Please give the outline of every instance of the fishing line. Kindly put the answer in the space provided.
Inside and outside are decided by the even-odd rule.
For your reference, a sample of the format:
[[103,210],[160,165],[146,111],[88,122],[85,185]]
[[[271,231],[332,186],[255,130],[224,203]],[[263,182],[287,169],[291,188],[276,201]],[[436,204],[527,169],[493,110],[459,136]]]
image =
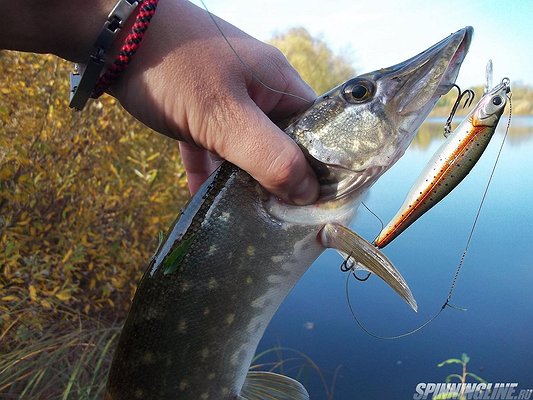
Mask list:
[[357,316],[352,305],[349,294],[349,283],[348,285],[350,275],[347,275],[347,278],[345,284],[346,297],[350,311],[354,319],[361,329],[370,336],[378,339],[387,340],[392,340],[399,339],[404,337],[409,336],[421,330],[430,323],[437,318],[444,309],[446,305],[443,305],[441,309],[433,316],[428,320],[421,325],[412,330],[398,335],[388,336],[382,336],[374,333],[369,330]]
[[443,311],[447,307],[462,311],[466,311],[466,309],[454,305],[450,303],[456,285],[457,279],[462,268],[476,227],[490,186],[504,146],[509,132],[512,115],[512,100],[511,102],[512,92],[507,95],[509,102],[509,116],[505,132],[502,141],[498,150],[496,158],[490,174],[478,208],[470,231],[468,236],[467,241],[451,283],[449,291],[445,301],[438,311],[426,321],[414,329],[398,335],[388,336],[382,336],[374,333],[367,328],[356,314],[350,299],[349,290],[349,281],[350,275],[347,275],[345,286],[346,297],[350,311],[354,319],[360,328],[371,337],[384,340],[394,340],[409,336],[421,330],[435,320]]
[[450,300],[452,295],[455,288],[456,281],[462,267],[475,229],[483,206],[498,163],[509,131],[512,115],[512,107],[511,94],[508,95],[509,103],[509,116],[505,133],[497,154],[495,162],[492,169],[478,208],[471,230],[469,234],[465,248],[462,255],[457,269],[453,278],[449,293],[446,302]]
[[[348,262],[350,258],[350,256],[344,260],[340,268],[342,272],[345,272],[352,271],[352,274],[355,279],[361,282],[367,281],[373,273],[369,272],[368,272],[366,276],[362,278],[358,276],[357,276],[356,272],[354,268],[354,263],[351,264],[353,265],[348,266]],[[367,203],[361,202],[361,205],[372,215],[379,221],[381,226],[381,230],[385,229],[384,228],[384,223],[382,219],[365,204]]]
[[373,216],[377,218],[381,225],[381,230],[385,229],[384,228],[384,223],[382,219],[374,212],[363,202],[361,204],[366,208],[368,212],[372,214]]
[[200,0],[201,3],[208,15],[227,44],[235,55],[239,61],[250,73],[253,79],[260,83],[264,87],[272,92],[293,97],[303,101],[308,104],[312,104],[313,102],[295,94],[276,89],[270,86],[262,80],[246,62],[238,53],[225,34],[212,13],[211,13],[203,0]]

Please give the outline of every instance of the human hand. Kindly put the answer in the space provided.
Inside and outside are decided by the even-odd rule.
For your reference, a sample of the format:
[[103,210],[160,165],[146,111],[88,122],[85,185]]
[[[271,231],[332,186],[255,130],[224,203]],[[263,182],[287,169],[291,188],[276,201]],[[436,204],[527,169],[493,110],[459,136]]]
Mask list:
[[[156,131],[180,140],[180,148],[188,179],[190,189],[193,194],[224,158],[247,171],[267,189],[284,200],[298,204],[309,204],[318,197],[318,184],[315,176],[297,145],[273,123],[307,107],[316,95],[303,81],[278,50],[251,37],[221,19],[216,19],[218,24],[239,55],[248,65],[243,65],[222,36],[206,11],[186,1],[160,0],[157,11],[137,53],[119,81],[111,87],[111,92],[131,114]],[[303,99],[270,90],[253,77],[251,71],[264,82],[277,90],[299,96]]]

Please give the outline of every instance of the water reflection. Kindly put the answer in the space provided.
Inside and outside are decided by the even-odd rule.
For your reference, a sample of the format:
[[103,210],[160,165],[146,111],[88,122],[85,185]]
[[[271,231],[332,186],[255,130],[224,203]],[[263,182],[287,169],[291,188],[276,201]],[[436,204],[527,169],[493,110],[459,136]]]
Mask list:
[[[440,141],[444,140],[443,130],[446,118],[442,117],[435,117],[427,120],[420,128],[411,145],[414,149],[424,150],[430,147],[434,141]],[[533,116],[513,116],[507,140],[508,145],[519,145],[533,139]],[[504,133],[508,122],[508,118],[502,117],[496,131],[498,133]],[[453,130],[460,124],[460,118],[457,116],[457,122],[452,125]]]

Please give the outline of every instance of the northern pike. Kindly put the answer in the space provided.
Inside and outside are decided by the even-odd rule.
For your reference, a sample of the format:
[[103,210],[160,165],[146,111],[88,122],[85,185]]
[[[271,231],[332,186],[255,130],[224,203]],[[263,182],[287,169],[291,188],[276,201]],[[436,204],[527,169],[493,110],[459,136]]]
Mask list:
[[393,240],[419,218],[451,192],[469,173],[478,161],[487,147],[496,129],[498,123],[507,103],[506,95],[510,89],[509,81],[505,78],[501,83],[486,93],[482,97],[467,116],[447,138],[436,151],[413,185],[406,197],[405,201],[392,219],[382,230],[374,242],[378,248],[383,248]]
[[292,288],[317,257],[327,248],[337,249],[385,280],[415,310],[416,303],[406,283],[390,261],[371,244],[346,227],[354,215],[363,195],[380,176],[401,157],[421,124],[440,97],[451,89],[469,47],[473,29],[469,26],[453,34],[421,53],[400,64],[355,77],[317,98],[311,106],[284,126],[286,133],[297,142],[314,168],[321,184],[321,195],[316,204],[305,206],[288,205],[266,192],[249,174],[226,161],[219,167],[192,198],[171,228],[150,262],[140,282],[115,353],[107,384],[106,400],[142,399],[219,400],[307,399],[308,395],[301,383],[284,376],[267,372],[248,372],[256,347],[274,313]]

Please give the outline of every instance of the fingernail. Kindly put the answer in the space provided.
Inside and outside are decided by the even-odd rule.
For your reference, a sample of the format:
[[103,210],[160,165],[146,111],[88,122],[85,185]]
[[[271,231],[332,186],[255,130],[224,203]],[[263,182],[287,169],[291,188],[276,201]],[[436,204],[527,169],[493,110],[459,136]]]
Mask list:
[[290,200],[297,205],[307,205],[311,204],[317,200],[318,196],[318,185],[315,177],[309,173],[305,177],[295,189],[289,195]]

